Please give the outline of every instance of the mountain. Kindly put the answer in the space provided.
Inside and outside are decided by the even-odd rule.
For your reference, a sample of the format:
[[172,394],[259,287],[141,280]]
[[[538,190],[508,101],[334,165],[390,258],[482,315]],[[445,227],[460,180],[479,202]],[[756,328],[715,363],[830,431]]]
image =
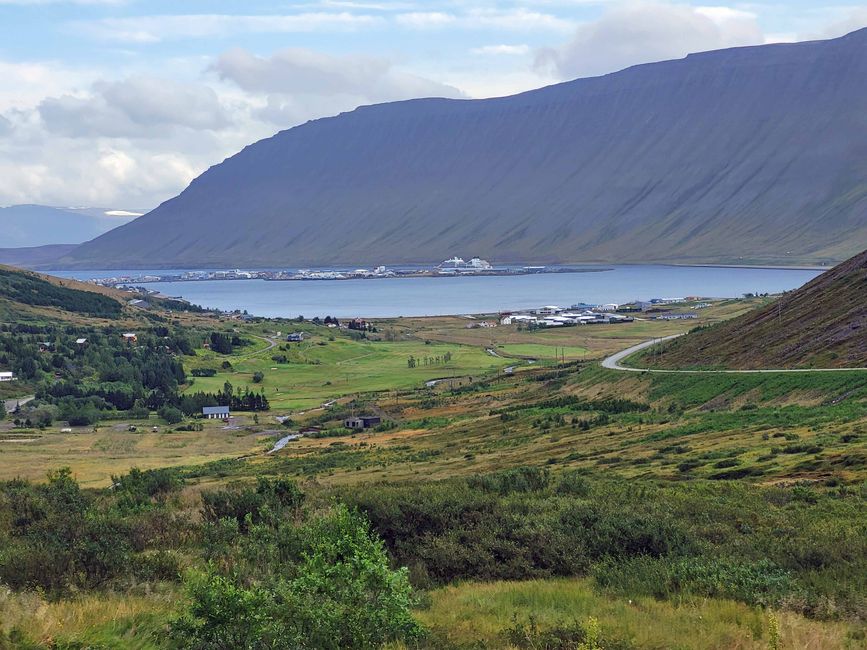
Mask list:
[[0,264],[32,269],[41,268],[49,268],[59,260],[76,248],[76,244],[51,244],[42,246],[14,248],[0,248]]
[[785,294],[777,301],[765,307],[712,327],[697,330],[661,346],[661,351],[646,358],[653,360],[653,366],[670,368],[713,367],[740,369],[867,367],[867,257],[865,251],[819,276],[798,290]]
[[61,208],[38,205],[16,205],[0,209],[0,231],[3,235],[0,244],[5,248],[39,247],[48,245],[71,244],[79,244],[99,236],[115,227],[128,223],[141,213],[121,210],[108,210],[96,208]]
[[79,247],[64,262],[76,267],[243,266],[398,263],[439,261],[455,254],[476,255],[501,262],[718,262],[777,263],[838,261],[862,248],[867,235],[867,29],[834,40],[749,47],[692,55],[680,60],[637,66],[614,74],[565,83],[509,97],[483,100],[424,99],[370,106],[287,130],[250,146],[196,178],[186,190],[143,217]]

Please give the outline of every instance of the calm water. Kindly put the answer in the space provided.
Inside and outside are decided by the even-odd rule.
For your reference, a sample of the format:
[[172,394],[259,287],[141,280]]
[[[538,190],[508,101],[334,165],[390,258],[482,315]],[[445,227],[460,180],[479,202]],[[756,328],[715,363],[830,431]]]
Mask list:
[[[405,278],[323,281],[274,281],[252,280],[179,282],[141,285],[172,296],[179,296],[202,306],[227,310],[241,309],[255,315],[270,317],[319,316],[366,317],[416,316],[495,312],[503,310],[515,310],[552,304],[566,306],[582,302],[593,304],[690,296],[722,298],[739,297],[746,293],[773,293],[797,288],[818,275],[820,271],[807,270],[655,266],[618,266],[609,271],[586,273],[557,273],[515,276]],[[56,272],[56,274],[80,279],[141,274],[148,271],[78,272]]]

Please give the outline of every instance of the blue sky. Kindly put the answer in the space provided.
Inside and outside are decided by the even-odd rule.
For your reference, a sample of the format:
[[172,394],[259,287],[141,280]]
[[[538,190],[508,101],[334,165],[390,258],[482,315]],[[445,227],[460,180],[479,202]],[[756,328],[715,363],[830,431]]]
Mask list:
[[131,0],[0,0],[0,205],[28,202],[148,209],[179,192],[196,175],[251,142],[307,120],[344,111],[363,104],[425,96],[486,97],[513,93],[568,79],[607,73],[633,64],[684,56],[689,52],[743,45],[833,37],[867,26],[867,3],[842,0],[831,5],[799,0],[760,0],[749,2],[642,0],[431,1],[403,0],[199,1]]

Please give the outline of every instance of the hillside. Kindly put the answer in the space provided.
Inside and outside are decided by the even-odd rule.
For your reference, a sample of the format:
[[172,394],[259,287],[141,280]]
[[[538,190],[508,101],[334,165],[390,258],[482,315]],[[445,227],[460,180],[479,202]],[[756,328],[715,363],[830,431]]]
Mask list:
[[634,67],[611,75],[565,83],[509,97],[484,100],[425,99],[372,106],[298,126],[250,146],[197,178],[186,190],[143,217],[79,247],[63,261],[74,267],[245,266],[436,262],[456,254],[480,256],[502,262],[650,261],[782,263],[841,260],[857,252],[867,232],[867,29],[834,40],[742,48],[692,55],[684,59]]
[[[130,222],[134,217],[134,213],[90,208],[61,208],[38,205],[16,205],[0,209],[0,230],[3,234],[1,240],[3,249],[10,248],[28,248],[66,244],[79,244],[94,238],[116,227]],[[54,251],[61,254],[66,251]],[[7,255],[8,260],[12,261],[11,257]]]
[[107,295],[107,291],[94,291],[95,287],[82,288],[81,283],[48,277],[7,267],[0,266],[0,295],[3,301],[34,307],[52,307],[67,312],[97,317],[116,318],[121,315],[122,305],[117,296]]
[[56,261],[70,252],[75,248],[77,244],[48,244],[50,245],[16,248],[0,248],[0,264],[24,268],[51,268]]
[[654,366],[671,368],[718,367],[745,369],[812,367],[823,368],[848,367],[867,367],[867,303],[864,298],[867,287],[867,250],[813,280],[800,289],[786,294],[772,304],[716,326],[698,330],[665,345],[661,352],[648,354]]

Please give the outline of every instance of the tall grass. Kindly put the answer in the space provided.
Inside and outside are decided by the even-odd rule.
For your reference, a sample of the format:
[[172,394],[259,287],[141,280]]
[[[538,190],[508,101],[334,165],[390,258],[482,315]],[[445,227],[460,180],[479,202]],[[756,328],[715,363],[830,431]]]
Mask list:
[[[440,589],[430,593],[430,606],[417,614],[432,632],[432,647],[459,648],[465,647],[510,648],[508,631],[517,622],[533,620],[540,631],[571,627],[585,622],[591,617],[598,619],[602,634],[601,647],[665,648],[713,650],[767,650],[771,637],[766,610],[730,601],[704,598],[684,599],[677,603],[658,601],[647,597],[615,598],[600,594],[589,580],[554,579],[514,582],[469,583]],[[815,622],[791,613],[778,613],[780,648],[828,650],[857,648],[863,642],[856,627],[848,624]]]
[[103,593],[89,593],[61,600],[47,600],[36,592],[12,592],[5,588],[0,591],[0,648],[53,647],[120,648],[134,650],[153,650],[166,647],[163,631],[166,622],[179,597],[174,587],[139,594]]

